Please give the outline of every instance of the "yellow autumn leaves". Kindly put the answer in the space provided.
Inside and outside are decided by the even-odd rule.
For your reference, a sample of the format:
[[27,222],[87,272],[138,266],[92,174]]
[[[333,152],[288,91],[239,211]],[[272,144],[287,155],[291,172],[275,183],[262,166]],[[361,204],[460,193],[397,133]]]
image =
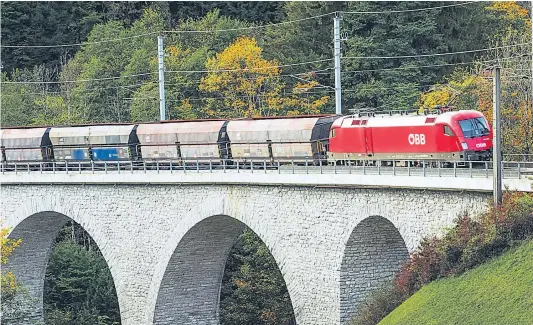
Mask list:
[[[312,80],[312,76],[298,76],[305,81],[296,83],[291,92],[287,94],[283,94],[286,84],[281,77],[280,63],[276,60],[268,60],[263,58],[261,49],[254,38],[246,37],[240,37],[225,49],[214,57],[208,59],[206,65],[208,75],[202,78],[199,86],[200,90],[214,97],[209,103],[212,115],[230,118],[284,115],[313,114],[319,113],[321,108],[326,104],[329,98],[328,96],[313,96],[310,91],[319,85],[316,81]],[[223,99],[224,105],[220,105],[219,99]]]
[[425,108],[433,109],[437,106],[445,106],[453,104],[455,99],[469,89],[476,86],[480,82],[482,82],[482,78],[475,75],[467,75],[465,76],[461,76],[457,79],[451,79],[448,83],[444,84],[436,85],[427,92],[421,94],[419,106],[422,111]]
[[486,8],[492,11],[503,13],[508,20],[516,22],[517,21],[522,22],[526,27],[531,28],[531,23],[528,10],[517,3],[517,1],[496,1]]
[[4,265],[7,263],[9,256],[13,253],[14,249],[20,245],[21,241],[20,239],[18,240],[9,239],[8,236],[10,229],[6,228],[2,228],[0,231],[1,239],[0,238],[1,250],[1,264]]
[[[6,228],[1,228],[0,231],[0,251],[1,265],[5,265],[15,249],[21,244],[21,239],[15,240],[8,238],[8,236],[10,229]],[[10,272],[6,272],[2,271],[1,276],[1,285],[2,293],[8,292],[14,290],[17,286],[16,280],[14,275]]]

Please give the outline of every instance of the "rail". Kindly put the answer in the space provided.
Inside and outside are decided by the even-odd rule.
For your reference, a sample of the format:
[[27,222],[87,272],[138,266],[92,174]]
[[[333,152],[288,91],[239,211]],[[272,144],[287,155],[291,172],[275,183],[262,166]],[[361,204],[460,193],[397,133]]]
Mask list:
[[[131,161],[92,161],[28,162],[5,163],[0,166],[0,174],[13,173],[39,173],[43,174],[68,173],[134,173],[138,172],[177,173],[212,173],[216,172],[259,173],[276,172],[280,174],[348,174],[437,177],[449,177],[492,178],[492,162],[480,162],[452,163],[447,168],[437,164],[432,165],[427,163],[416,166],[403,160],[387,165],[378,160],[376,164],[369,164],[362,161],[352,161],[348,164],[324,164],[311,159],[285,159],[244,162],[218,159],[214,160],[210,159],[188,160]],[[533,162],[506,161],[502,163],[502,176],[506,179],[519,179],[533,176]],[[400,161],[405,166],[397,166]]]

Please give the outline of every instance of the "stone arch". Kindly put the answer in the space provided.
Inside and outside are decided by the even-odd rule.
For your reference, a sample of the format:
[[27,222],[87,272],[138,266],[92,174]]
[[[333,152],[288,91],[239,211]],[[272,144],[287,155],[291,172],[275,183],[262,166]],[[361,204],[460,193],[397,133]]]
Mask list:
[[219,324],[220,293],[225,266],[230,251],[236,241],[247,225],[237,219],[224,215],[215,215],[199,221],[188,229],[185,234],[181,235],[173,252],[167,263],[157,290],[153,318],[153,324],[161,325],[166,324],[199,324],[214,325]]
[[[29,294],[33,301],[31,309],[27,311],[31,316],[21,323],[21,320],[16,320],[16,324],[24,324],[24,322],[31,324],[35,321],[44,321],[43,299],[44,291],[45,274],[49,259],[52,252],[53,244],[60,231],[69,221],[73,221],[81,225],[84,229],[91,237],[100,249],[105,245],[101,245],[99,236],[93,236],[94,232],[84,226],[80,221],[69,217],[64,214],[52,211],[45,211],[32,214],[13,225],[8,238],[18,239],[22,240],[20,246],[18,246],[10,257],[5,268],[13,272],[17,280],[27,289]],[[109,268],[109,261],[104,251],[100,250]],[[113,280],[116,284],[115,278],[112,273]]]
[[378,288],[392,279],[394,275],[408,258],[409,254],[404,239],[393,223],[381,216],[372,216],[360,221],[351,233],[345,246],[340,273],[340,324],[348,324],[356,314],[359,307],[373,290]]

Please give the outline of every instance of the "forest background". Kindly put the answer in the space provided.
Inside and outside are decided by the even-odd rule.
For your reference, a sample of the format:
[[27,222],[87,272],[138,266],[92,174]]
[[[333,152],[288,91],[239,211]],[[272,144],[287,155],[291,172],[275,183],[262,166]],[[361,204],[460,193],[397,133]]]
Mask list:
[[[167,119],[226,118],[260,116],[334,113],[333,42],[333,12],[344,12],[341,27],[347,38],[342,44],[342,62],[343,114],[355,109],[390,110],[432,108],[438,105],[452,105],[462,109],[480,109],[492,122],[492,78],[490,70],[497,62],[502,66],[502,129],[504,154],[530,154],[533,148],[533,101],[531,29],[531,2],[137,2],[1,2],[1,126],[9,126],[154,121],[159,118],[157,55],[157,36],[164,35]],[[119,321],[118,307],[111,278],[97,247],[80,227],[74,224],[62,230],[47,270],[46,293],[47,323],[55,324],[112,324]],[[260,240],[248,230],[230,253],[222,293],[222,324],[292,324],[294,320],[289,299],[277,266]]]

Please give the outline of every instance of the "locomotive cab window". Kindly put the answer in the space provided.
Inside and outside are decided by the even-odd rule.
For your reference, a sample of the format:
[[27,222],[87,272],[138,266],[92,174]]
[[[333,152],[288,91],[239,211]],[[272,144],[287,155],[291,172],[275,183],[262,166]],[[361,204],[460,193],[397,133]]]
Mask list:
[[454,136],[453,130],[447,125],[444,125],[443,130],[444,128],[444,134],[450,136]]
[[489,134],[489,130],[484,118],[471,118],[473,119],[459,120],[459,124],[463,133],[465,137],[469,137],[471,138],[480,136],[484,136]]

